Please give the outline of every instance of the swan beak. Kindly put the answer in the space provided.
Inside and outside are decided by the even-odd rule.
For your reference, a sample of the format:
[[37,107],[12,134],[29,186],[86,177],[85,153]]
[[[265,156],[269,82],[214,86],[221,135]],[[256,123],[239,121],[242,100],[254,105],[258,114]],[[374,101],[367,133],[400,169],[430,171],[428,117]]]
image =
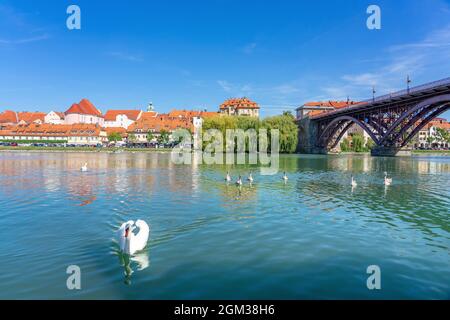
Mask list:
[[130,229],[129,228],[128,226],[125,230],[125,238],[128,238]]

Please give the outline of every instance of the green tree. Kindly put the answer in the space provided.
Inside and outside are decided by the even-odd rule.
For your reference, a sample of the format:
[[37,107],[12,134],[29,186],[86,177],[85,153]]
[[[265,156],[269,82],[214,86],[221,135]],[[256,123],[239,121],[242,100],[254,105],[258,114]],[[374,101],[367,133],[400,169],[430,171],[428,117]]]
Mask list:
[[[226,129],[241,129],[243,130],[254,129],[258,131],[260,128],[267,129],[270,136],[271,130],[278,129],[280,134],[280,152],[285,153],[292,153],[296,151],[298,140],[298,128],[295,122],[295,117],[289,112],[285,112],[281,115],[268,118],[261,121],[258,118],[242,116],[238,117],[234,116],[219,116],[208,118],[204,120],[202,128],[204,132],[210,129],[216,129],[220,131],[224,140],[224,151],[226,144]],[[203,141],[203,148],[208,144],[213,143],[213,141],[204,142]],[[246,141],[246,149],[248,152],[248,141]],[[268,141],[270,148],[270,137]]]
[[436,128],[436,137],[438,141],[443,142],[450,142],[450,133],[444,129],[440,128]]
[[344,138],[341,143],[340,146],[342,152],[347,152],[351,151],[350,140],[348,138]]
[[431,145],[435,142],[435,138],[431,136],[428,136],[426,140],[429,146],[433,146]]
[[160,135],[158,136],[157,140],[159,144],[167,144],[169,141],[169,132],[163,129],[163,130],[160,131]]
[[370,138],[369,137],[366,143],[366,147],[367,151],[368,151],[372,150],[375,146],[375,142]]
[[154,134],[150,131],[148,131],[146,137],[147,141],[150,142],[154,139]]
[[121,137],[120,133],[116,132],[111,132],[108,136],[108,140],[109,142],[113,142],[122,141],[122,135]]
[[131,133],[128,135],[128,136],[127,140],[132,143],[136,142],[137,139],[135,134]]
[[365,151],[364,148],[365,143],[364,138],[362,134],[357,133],[352,136],[352,148],[354,152],[363,152]]
[[280,153],[293,153],[296,151],[298,142],[298,128],[295,122],[295,119],[292,114],[289,113],[278,116],[270,117],[263,120],[261,126],[262,128],[266,128],[270,132],[274,129],[279,129],[280,141],[279,140],[280,147]]

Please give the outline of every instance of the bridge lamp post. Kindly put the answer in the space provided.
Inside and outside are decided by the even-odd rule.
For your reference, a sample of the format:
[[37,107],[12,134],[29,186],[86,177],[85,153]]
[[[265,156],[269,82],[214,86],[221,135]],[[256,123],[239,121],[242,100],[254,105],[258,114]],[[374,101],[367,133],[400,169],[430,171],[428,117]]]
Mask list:
[[375,101],[375,96],[376,92],[375,87],[374,85],[372,88],[373,100],[374,103]]
[[409,95],[410,91],[410,83],[412,82],[409,75],[407,75],[407,81],[406,79],[407,85],[407,92]]

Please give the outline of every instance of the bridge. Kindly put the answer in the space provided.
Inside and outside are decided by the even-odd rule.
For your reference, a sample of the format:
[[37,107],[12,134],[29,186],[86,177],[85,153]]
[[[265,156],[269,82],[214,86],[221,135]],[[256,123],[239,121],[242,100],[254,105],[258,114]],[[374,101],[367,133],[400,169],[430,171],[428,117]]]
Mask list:
[[299,151],[309,153],[326,153],[337,147],[342,138],[349,128],[356,124],[362,128],[372,139],[376,145],[372,150],[372,155],[386,156],[407,155],[411,153],[408,145],[418,132],[432,120],[441,114],[450,109],[450,78],[441,80],[410,88],[394,93],[367,100],[359,104],[320,114],[298,121],[299,129]]

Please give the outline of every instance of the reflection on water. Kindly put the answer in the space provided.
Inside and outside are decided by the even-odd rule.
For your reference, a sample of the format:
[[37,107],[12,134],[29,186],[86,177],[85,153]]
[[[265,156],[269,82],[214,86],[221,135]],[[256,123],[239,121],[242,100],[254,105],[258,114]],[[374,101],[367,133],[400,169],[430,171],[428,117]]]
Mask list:
[[[168,153],[123,153],[117,154],[95,153],[0,153],[0,216],[4,241],[0,242],[0,255],[3,270],[12,270],[0,274],[0,289],[0,298],[102,298],[106,299],[189,298],[219,299],[231,298],[449,298],[449,233],[450,157],[374,158],[366,156],[316,156],[292,155],[280,157],[280,172],[273,176],[261,176],[258,166],[218,165],[206,166],[194,158],[190,166],[173,164]],[[111,237],[123,221],[143,219],[153,226],[148,248],[134,256],[124,256],[118,252],[115,243],[111,248]],[[83,291],[73,292],[65,289],[65,268],[73,264],[79,265],[83,275]],[[384,290],[375,294],[366,288],[366,267],[373,264],[380,265],[382,272]],[[392,186],[384,186],[384,171],[393,178]],[[233,182],[227,183],[223,180],[228,170],[233,177]],[[239,187],[234,183],[239,174],[243,177],[243,185]],[[87,161],[89,172],[80,172],[79,168]],[[250,171],[254,177],[253,184],[246,180]],[[355,188],[350,184],[352,174],[358,184]],[[282,179],[283,170],[287,172],[288,182]]]
[[127,254],[123,254],[122,252],[117,252],[118,257],[120,265],[123,267],[125,276],[124,281],[125,284],[130,285],[131,283],[131,276],[134,272],[133,267],[138,271],[144,270],[148,268],[150,264],[149,256],[147,251],[142,251],[131,256]]

